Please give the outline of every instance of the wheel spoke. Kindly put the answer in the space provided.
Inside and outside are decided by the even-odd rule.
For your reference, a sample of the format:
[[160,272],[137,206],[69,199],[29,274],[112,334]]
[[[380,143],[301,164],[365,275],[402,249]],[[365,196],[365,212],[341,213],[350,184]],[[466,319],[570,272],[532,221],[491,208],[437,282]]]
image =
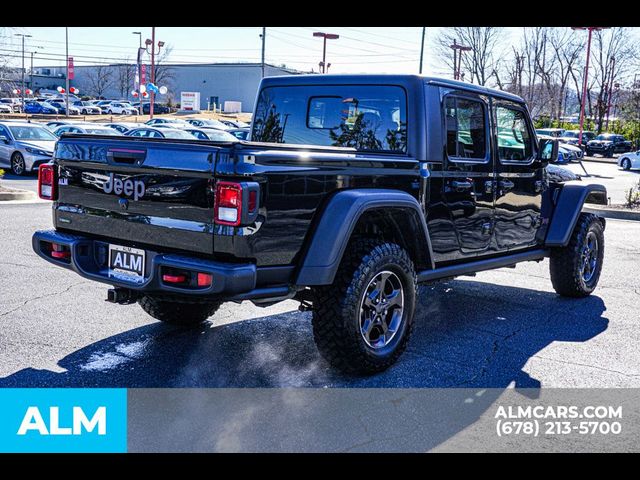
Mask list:
[[388,327],[388,331],[391,333],[395,333],[397,330],[401,322],[402,318],[402,312],[401,310],[397,310],[392,313],[390,321]]
[[386,304],[388,308],[398,306],[398,307],[402,307],[402,294],[401,290],[398,289],[393,291],[390,295],[386,296]]
[[372,318],[370,317],[366,317],[362,325],[361,330],[362,334],[364,335],[366,339],[370,339],[370,334],[374,324]]

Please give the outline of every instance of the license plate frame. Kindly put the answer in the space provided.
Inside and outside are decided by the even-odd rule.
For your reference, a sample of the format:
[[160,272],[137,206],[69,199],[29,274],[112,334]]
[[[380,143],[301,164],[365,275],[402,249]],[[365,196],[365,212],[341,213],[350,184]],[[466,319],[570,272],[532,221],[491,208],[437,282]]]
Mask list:
[[144,280],[144,276],[146,264],[146,254],[145,250],[114,244],[109,244],[108,253],[108,273],[110,277],[114,277],[130,281],[141,282]]

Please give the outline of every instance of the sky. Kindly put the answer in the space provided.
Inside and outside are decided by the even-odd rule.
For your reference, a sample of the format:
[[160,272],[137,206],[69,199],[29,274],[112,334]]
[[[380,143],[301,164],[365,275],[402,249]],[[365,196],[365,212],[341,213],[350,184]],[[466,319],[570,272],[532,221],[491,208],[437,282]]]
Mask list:
[[[267,27],[266,44],[266,62],[278,65],[285,64],[289,67],[304,71],[317,70],[322,54],[322,39],[312,37],[314,30],[339,34],[340,39],[327,41],[327,62],[331,64],[330,73],[418,73],[422,27]],[[261,62],[261,27],[156,27],[156,39],[173,48],[168,61],[176,63]],[[142,31],[142,41],[151,37],[151,27],[93,27],[89,28],[71,27],[69,31],[69,54],[77,65],[121,62],[126,59],[135,61],[139,38],[133,31]],[[65,56],[65,27],[20,27],[15,32],[33,36],[25,40],[26,65],[28,69],[31,55],[34,51],[34,67],[63,65]],[[436,76],[450,76],[451,72],[435,54],[433,46],[441,27],[427,27],[425,41],[425,55],[423,73]],[[14,65],[19,66],[21,61],[21,38],[11,35],[0,53],[11,56]],[[511,43],[521,29],[507,28],[507,43]]]

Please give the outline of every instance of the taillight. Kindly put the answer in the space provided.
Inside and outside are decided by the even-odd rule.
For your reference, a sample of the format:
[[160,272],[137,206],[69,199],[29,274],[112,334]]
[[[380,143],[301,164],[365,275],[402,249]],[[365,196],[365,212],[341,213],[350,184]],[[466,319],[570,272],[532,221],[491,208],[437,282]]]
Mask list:
[[248,225],[256,221],[258,215],[259,205],[259,184],[255,182],[240,182],[216,181],[215,193],[214,220],[217,224],[233,226]]
[[242,216],[242,185],[238,183],[228,182],[223,182],[219,181],[216,185],[215,212],[215,222],[223,225],[236,226],[240,225]]
[[39,166],[38,175],[38,193],[40,198],[47,200],[57,200],[57,166],[52,164],[43,164]]

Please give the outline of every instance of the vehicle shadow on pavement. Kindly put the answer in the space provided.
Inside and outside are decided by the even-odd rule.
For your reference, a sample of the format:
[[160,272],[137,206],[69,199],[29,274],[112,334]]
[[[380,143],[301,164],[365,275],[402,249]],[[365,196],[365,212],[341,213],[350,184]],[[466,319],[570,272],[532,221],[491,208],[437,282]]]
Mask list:
[[291,312],[217,326],[208,323],[194,329],[182,329],[157,323],[133,329],[86,346],[61,359],[57,364],[66,371],[60,373],[27,368],[0,379],[0,387],[367,387],[407,388],[444,387],[503,388],[515,383],[516,388],[538,388],[541,384],[522,370],[527,361],[553,342],[585,342],[606,330],[609,321],[602,316],[605,309],[604,301],[595,295],[579,300],[562,298],[552,293],[466,280],[458,280],[421,288],[414,332],[408,348],[395,366],[380,374],[369,377],[345,376],[332,371],[319,355],[313,341],[310,313]]

